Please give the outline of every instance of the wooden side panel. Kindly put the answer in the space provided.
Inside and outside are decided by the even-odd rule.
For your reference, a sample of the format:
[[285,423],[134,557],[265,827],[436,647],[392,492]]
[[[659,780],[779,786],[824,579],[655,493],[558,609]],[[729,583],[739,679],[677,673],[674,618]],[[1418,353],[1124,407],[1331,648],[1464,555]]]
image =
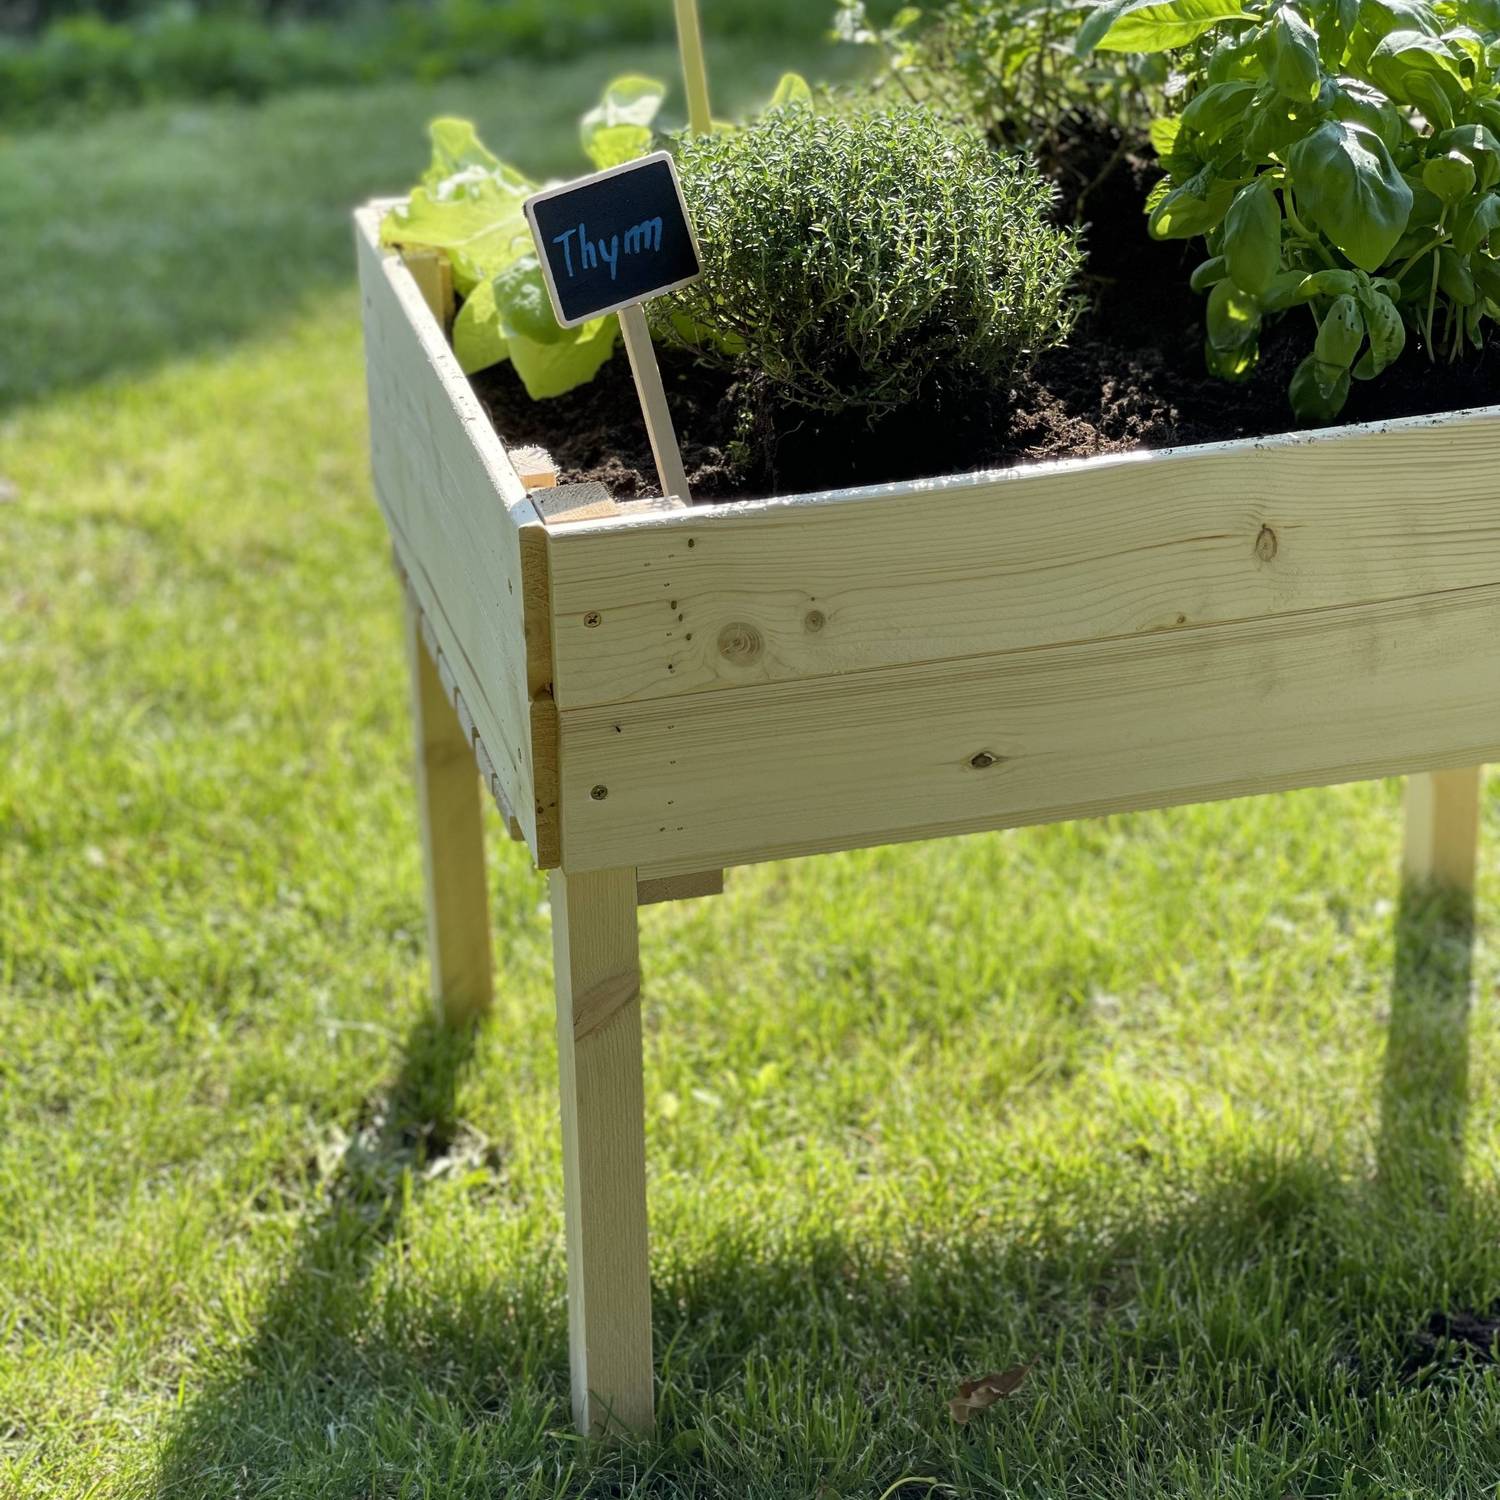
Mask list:
[[1102,641],[1071,643],[929,666],[904,667],[561,712],[562,832],[571,870],[639,863],[661,874],[784,856],[1477,763],[1500,759],[1500,584],[1397,600]]
[[1061,642],[1091,641],[1396,598],[1500,581],[1500,413],[1413,419],[1373,429],[1350,429],[851,492],[692,510],[672,516],[579,524],[553,539],[551,553],[556,700],[560,710],[956,659]]
[[363,209],[356,217],[365,332],[374,479],[400,561],[492,763],[501,790],[540,865],[556,864],[556,820],[538,814],[524,615],[525,598],[520,527],[510,507],[524,505],[526,493],[411,277],[396,256],[380,251],[377,212]]

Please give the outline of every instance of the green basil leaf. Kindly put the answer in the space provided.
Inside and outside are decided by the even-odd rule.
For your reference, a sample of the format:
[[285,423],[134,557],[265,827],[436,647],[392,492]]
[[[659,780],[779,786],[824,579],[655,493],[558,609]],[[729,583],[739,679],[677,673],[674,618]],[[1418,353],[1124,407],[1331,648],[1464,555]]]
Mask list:
[[1414,30],[1399,30],[1386,35],[1371,52],[1368,63],[1369,77],[1396,103],[1414,106],[1445,126],[1452,126],[1455,110],[1463,105],[1464,93],[1459,62],[1447,44],[1438,38]]
[[1210,374],[1230,382],[1244,382],[1252,374],[1259,360],[1259,347],[1257,342],[1251,342],[1232,349],[1224,350],[1216,349],[1211,342],[1206,341],[1204,346],[1205,362]]
[[1256,95],[1249,113],[1250,124],[1244,139],[1244,149],[1249,160],[1264,161],[1273,158],[1283,158],[1292,145],[1320,122],[1316,106],[1303,102],[1293,102],[1268,85]]
[[1293,411],[1303,422],[1328,422],[1333,420],[1343,408],[1350,388],[1350,373],[1347,368],[1326,365],[1310,355],[1300,363],[1292,378],[1288,394]]
[[1224,351],[1237,349],[1256,339],[1262,322],[1258,299],[1235,286],[1232,281],[1224,280],[1214,285],[1209,294],[1205,319],[1208,342],[1215,350]]
[[1410,30],[1436,36],[1442,31],[1442,25],[1433,6],[1425,0],[1359,0],[1359,22],[1376,41],[1395,31]]
[[1339,250],[1356,265],[1370,272],[1379,268],[1405,229],[1412,204],[1412,191],[1399,174],[1382,139],[1364,127],[1341,121],[1327,121],[1291,148],[1288,160],[1299,203]]
[[1354,296],[1346,294],[1335,300],[1320,324],[1313,351],[1316,359],[1323,364],[1346,367],[1352,363],[1364,338],[1364,321],[1359,305]]
[[1220,255],[1204,261],[1195,268],[1190,277],[1191,290],[1202,293],[1224,279],[1228,273],[1224,256]]
[[[1421,226],[1430,230],[1438,224],[1446,211],[1444,203],[1426,184],[1420,174],[1407,172],[1402,175],[1413,195],[1413,204],[1408,219],[1408,234]],[[1432,237],[1429,231],[1423,238]]]
[[1221,222],[1238,186],[1235,182],[1214,177],[1211,168],[1205,167],[1186,182],[1168,191],[1152,209],[1148,221],[1149,232],[1157,239],[1181,239],[1206,234]]
[[1486,255],[1475,253],[1469,257],[1470,273],[1477,286],[1490,302],[1500,303],[1500,262],[1492,259]]
[[1317,98],[1321,82],[1321,72],[1317,36],[1305,18],[1295,9],[1283,4],[1262,30],[1259,46],[1259,56],[1267,77],[1284,96],[1294,101],[1310,103]]
[[1356,272],[1334,269],[1326,269],[1304,275],[1301,284],[1305,297],[1322,296],[1338,296],[1355,292],[1360,284]]
[[1340,75],[1328,95],[1327,107],[1334,118],[1362,125],[1381,138],[1389,150],[1395,151],[1402,142],[1403,128],[1400,112],[1383,93],[1362,79]]
[[1440,151],[1459,151],[1475,165],[1478,189],[1485,191],[1500,181],[1500,139],[1486,125],[1470,122],[1439,133],[1433,140],[1433,146]]
[[1259,82],[1261,75],[1255,32],[1246,32],[1238,36],[1232,35],[1223,37],[1217,42],[1209,59],[1206,75],[1210,84],[1238,81]]
[[1452,223],[1453,246],[1460,255],[1468,256],[1487,243],[1491,235],[1500,225],[1500,196],[1489,192],[1466,200],[1455,210]]
[[1083,57],[1092,51],[1155,52],[1183,46],[1208,31],[1219,22],[1244,16],[1242,0],[1115,0],[1096,9],[1079,30],[1074,48]]
[[1168,156],[1172,151],[1182,126],[1181,116],[1160,116],[1153,119],[1149,127],[1149,138],[1152,146],[1160,158]]
[[1281,263],[1281,213],[1279,204],[1269,182],[1263,178],[1249,183],[1236,194],[1225,216],[1222,237],[1223,254],[1231,279],[1243,291],[1258,295],[1268,289]]
[[1374,378],[1398,358],[1405,347],[1405,325],[1399,312],[1390,299],[1376,292],[1360,299],[1369,343],[1367,349],[1354,368],[1355,377],[1362,380]]
[[1438,288],[1447,296],[1462,306],[1472,305],[1476,300],[1477,292],[1474,280],[1465,259],[1449,246],[1441,246],[1438,252]]
[[1213,84],[1197,93],[1184,109],[1180,118],[1183,126],[1211,144],[1216,143],[1232,128],[1240,122],[1255,93],[1255,86],[1248,82],[1235,81]]
[[1422,164],[1422,182],[1445,206],[1450,206],[1465,198],[1474,190],[1477,175],[1473,163],[1458,151],[1430,158]]
[[1259,298],[1263,312],[1276,313],[1310,301],[1315,294],[1306,284],[1309,278],[1301,269],[1294,269],[1280,272],[1273,278],[1270,286]]

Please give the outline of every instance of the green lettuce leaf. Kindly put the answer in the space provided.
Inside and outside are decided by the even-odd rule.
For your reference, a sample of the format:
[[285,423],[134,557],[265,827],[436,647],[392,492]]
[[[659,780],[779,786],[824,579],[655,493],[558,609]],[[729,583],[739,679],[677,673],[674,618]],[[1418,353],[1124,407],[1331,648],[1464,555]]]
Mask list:
[[381,243],[446,249],[452,264],[456,291],[465,298],[481,282],[499,273],[528,251],[532,242],[521,205],[536,186],[514,169],[499,161],[479,142],[470,122],[445,117],[434,121],[429,128],[433,149],[432,163],[406,204],[395,207],[382,222]]
[[613,315],[592,320],[575,329],[563,330],[563,338],[552,342],[539,342],[521,335],[510,336],[507,341],[511,362],[531,399],[544,399],[559,396],[591,380],[613,351],[619,321]]
[[461,307],[453,323],[452,342],[455,354],[465,374],[472,374],[505,360],[508,356],[508,342],[502,328],[495,300],[493,281],[484,281],[475,286]]
[[652,126],[665,95],[665,85],[641,75],[625,75],[610,81],[599,104],[585,114],[580,121],[580,141],[583,150],[597,169],[601,170],[624,163],[648,152],[652,141]]

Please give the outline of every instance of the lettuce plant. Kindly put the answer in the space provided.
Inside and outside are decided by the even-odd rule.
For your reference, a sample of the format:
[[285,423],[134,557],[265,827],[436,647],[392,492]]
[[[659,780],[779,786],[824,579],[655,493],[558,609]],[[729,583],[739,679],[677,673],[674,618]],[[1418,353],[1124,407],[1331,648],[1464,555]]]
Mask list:
[[[444,117],[431,123],[432,162],[405,204],[396,206],[381,223],[383,244],[430,247],[448,252],[456,290],[464,299],[453,326],[453,346],[462,368],[469,374],[508,359],[533,399],[557,396],[591,380],[613,351],[619,322],[612,314],[566,330],[555,321],[521,205],[537,186],[516,169],[500,161],[479,140],[471,122]],[[599,105],[584,115],[580,125],[581,149],[597,170],[616,165],[651,150],[652,126],[665,91],[662,84],[632,74],[610,82]]]
[[1288,396],[1299,419],[1325,422],[1339,414],[1354,380],[1375,378],[1402,354],[1410,330],[1430,359],[1455,358],[1482,345],[1486,323],[1500,317],[1500,264],[1489,243],[1500,216],[1500,5],[1492,0],[1114,0],[1095,6],[1078,35],[1077,49],[1169,54],[1179,82],[1176,112],[1153,123],[1151,136],[1167,174],[1147,199],[1149,231],[1158,238],[1206,238],[1209,257],[1194,272],[1194,286],[1206,294],[1206,363],[1218,376],[1242,380],[1255,367],[1264,319],[1299,304],[1312,309],[1313,346],[1292,377]]

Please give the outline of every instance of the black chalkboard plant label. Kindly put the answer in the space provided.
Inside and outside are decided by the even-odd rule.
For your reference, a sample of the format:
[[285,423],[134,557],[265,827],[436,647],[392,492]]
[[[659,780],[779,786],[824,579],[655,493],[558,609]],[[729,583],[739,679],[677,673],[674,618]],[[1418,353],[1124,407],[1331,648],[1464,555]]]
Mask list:
[[664,150],[537,193],[524,203],[553,310],[562,327],[573,327],[604,314],[617,313],[664,494],[690,502],[688,483],[641,302],[686,285],[700,275],[699,253],[672,157]]
[[523,208],[532,229],[554,312],[561,326],[572,327],[688,284],[700,274],[698,250],[671,155],[663,151],[540,192],[527,199]]

